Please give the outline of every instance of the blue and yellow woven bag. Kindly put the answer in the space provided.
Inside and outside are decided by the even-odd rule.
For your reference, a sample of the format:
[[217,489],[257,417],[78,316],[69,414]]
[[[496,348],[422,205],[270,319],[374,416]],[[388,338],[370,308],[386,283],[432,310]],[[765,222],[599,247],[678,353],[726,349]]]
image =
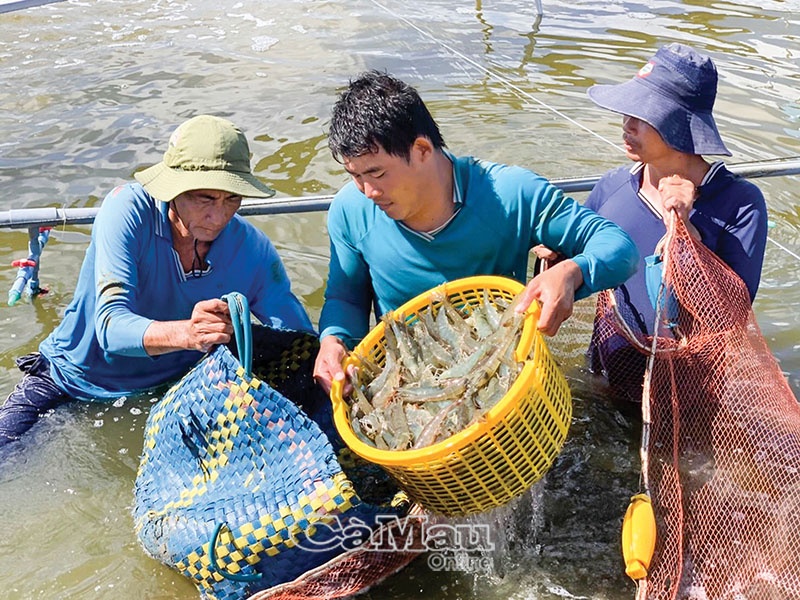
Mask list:
[[135,487],[134,518],[137,535],[147,553],[194,580],[203,598],[222,600],[237,599],[293,579],[350,548],[375,525],[377,515],[400,514],[404,506],[389,507],[393,491],[388,489],[384,505],[364,503],[338,461],[334,448],[343,449],[331,421],[329,400],[311,378],[318,341],[310,334],[251,325],[245,297],[238,294],[227,295],[236,333],[236,356],[228,346],[220,346],[205,357],[154,406],[146,424],[144,446]]

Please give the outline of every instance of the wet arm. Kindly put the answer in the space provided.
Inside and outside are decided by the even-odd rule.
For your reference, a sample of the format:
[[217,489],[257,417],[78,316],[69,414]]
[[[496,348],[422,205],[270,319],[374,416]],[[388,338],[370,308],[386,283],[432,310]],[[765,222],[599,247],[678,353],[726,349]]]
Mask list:
[[145,331],[143,337],[143,345],[148,355],[153,356],[180,350],[197,350],[203,352],[208,352],[212,346],[229,342],[233,331],[229,310],[227,303],[218,298],[199,302],[194,306],[191,319],[176,321],[153,321]]
[[759,189],[755,188],[749,201],[741,204],[733,217],[726,226],[725,235],[721,238],[715,253],[741,277],[747,287],[751,301],[755,298],[760,281],[767,238],[767,211],[765,201]]
[[145,332],[153,321],[135,313],[136,290],[139,283],[139,266],[136,259],[140,252],[142,222],[129,199],[127,190],[122,187],[122,191],[116,190],[107,196],[93,226],[92,236],[95,247],[95,265],[96,303],[94,327],[98,341],[106,353],[141,357],[148,356],[143,342]]
[[533,235],[530,242],[535,247],[541,243],[549,249],[567,257],[535,277],[528,283],[518,305],[518,311],[526,310],[535,299],[542,305],[538,326],[546,335],[555,335],[562,323],[572,315],[574,301],[597,291],[618,285],[626,281],[635,270],[638,259],[638,251],[629,236],[619,227],[569,198],[564,197],[560,191],[548,184],[542,187],[535,203]]
[[340,212],[333,210],[329,216],[329,235],[331,239],[331,256],[324,304],[320,319],[321,342],[320,349],[315,365],[314,377],[327,393],[332,381],[344,377],[341,365],[347,353],[368,331],[372,296],[372,289],[368,266],[360,252],[351,241],[343,224],[344,220]]
[[329,216],[328,230],[331,241],[331,254],[325,300],[320,319],[320,335],[322,339],[333,334],[351,348],[368,332],[370,315],[372,308],[372,288],[368,265],[354,243],[350,239],[341,214],[333,210]]

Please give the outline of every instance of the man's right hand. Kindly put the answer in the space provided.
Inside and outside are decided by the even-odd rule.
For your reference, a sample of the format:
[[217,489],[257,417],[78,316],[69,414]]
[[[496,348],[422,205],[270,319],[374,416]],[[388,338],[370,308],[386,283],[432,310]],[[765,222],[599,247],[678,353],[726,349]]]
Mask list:
[[331,387],[333,380],[340,380],[344,383],[343,395],[346,396],[350,393],[351,384],[346,379],[345,374],[342,368],[342,364],[348,352],[342,340],[334,336],[327,336],[321,339],[319,352],[316,359],[313,375],[318,384],[324,389],[327,394],[330,394]]
[[227,303],[220,299],[211,299],[198,302],[194,307],[190,319],[179,321],[153,321],[144,333],[144,346],[150,357],[180,350],[197,350],[201,352],[208,352],[214,345],[228,343],[233,333],[233,328]]
[[575,291],[583,284],[583,276],[579,266],[573,260],[565,259],[532,278],[519,297],[515,311],[523,314],[535,300],[542,305],[537,327],[545,335],[554,336],[564,321],[572,315],[573,310]]
[[233,333],[233,329],[228,304],[220,299],[211,299],[198,302],[194,307],[188,325],[188,349],[194,349],[203,352],[207,352],[215,345],[228,343]]

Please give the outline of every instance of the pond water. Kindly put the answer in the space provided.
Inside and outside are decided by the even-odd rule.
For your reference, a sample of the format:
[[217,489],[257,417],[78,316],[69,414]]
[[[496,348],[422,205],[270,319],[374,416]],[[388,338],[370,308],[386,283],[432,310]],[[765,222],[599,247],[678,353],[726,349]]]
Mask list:
[[[72,0],[0,15],[0,209],[49,206],[96,207],[108,191],[142,167],[158,162],[174,125],[198,113],[214,113],[231,119],[247,131],[257,173],[284,196],[333,194],[347,177],[327,151],[325,133],[331,104],[347,79],[368,68],[384,69],[415,85],[435,115],[451,151],[524,166],[551,178],[596,175],[626,160],[620,148],[620,118],[594,107],[585,94],[589,85],[627,80],[661,44],[680,40],[712,55],[721,75],[715,114],[734,163],[800,155],[800,1],[670,0],[545,1],[541,19],[529,0],[392,0],[272,0],[268,2]],[[0,597],[194,599],[199,595],[188,581],[145,555],[134,536],[131,514],[132,490],[151,398],[134,398],[108,405],[74,403],[39,423],[22,442],[0,454]],[[638,420],[634,410],[616,405],[594,392],[578,353],[562,361],[575,396],[574,417],[566,447],[546,479],[509,507],[479,518],[498,531],[498,542],[487,570],[433,572],[422,559],[363,597],[379,599],[633,598],[634,588],[623,572],[618,540],[622,515],[638,481]],[[773,222],[755,311],[764,334],[797,396],[800,391],[800,217],[797,176],[759,179]],[[43,256],[41,281],[51,292],[35,300],[0,308],[0,394],[5,397],[19,377],[13,358],[34,350],[60,318],[71,297],[88,238],[88,226],[57,229]],[[324,212],[252,218],[278,246],[297,291],[316,323],[321,307],[329,252]],[[26,255],[26,232],[0,231],[0,264]],[[0,270],[0,286],[10,287],[16,269]]]

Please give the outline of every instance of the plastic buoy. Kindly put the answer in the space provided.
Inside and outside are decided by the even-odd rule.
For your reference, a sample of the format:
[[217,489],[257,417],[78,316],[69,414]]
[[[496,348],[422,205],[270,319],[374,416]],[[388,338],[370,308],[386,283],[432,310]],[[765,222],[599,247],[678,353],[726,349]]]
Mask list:
[[627,575],[635,580],[645,578],[654,552],[656,537],[656,527],[655,518],[650,497],[646,494],[638,494],[632,497],[623,521],[622,534],[622,549]]

